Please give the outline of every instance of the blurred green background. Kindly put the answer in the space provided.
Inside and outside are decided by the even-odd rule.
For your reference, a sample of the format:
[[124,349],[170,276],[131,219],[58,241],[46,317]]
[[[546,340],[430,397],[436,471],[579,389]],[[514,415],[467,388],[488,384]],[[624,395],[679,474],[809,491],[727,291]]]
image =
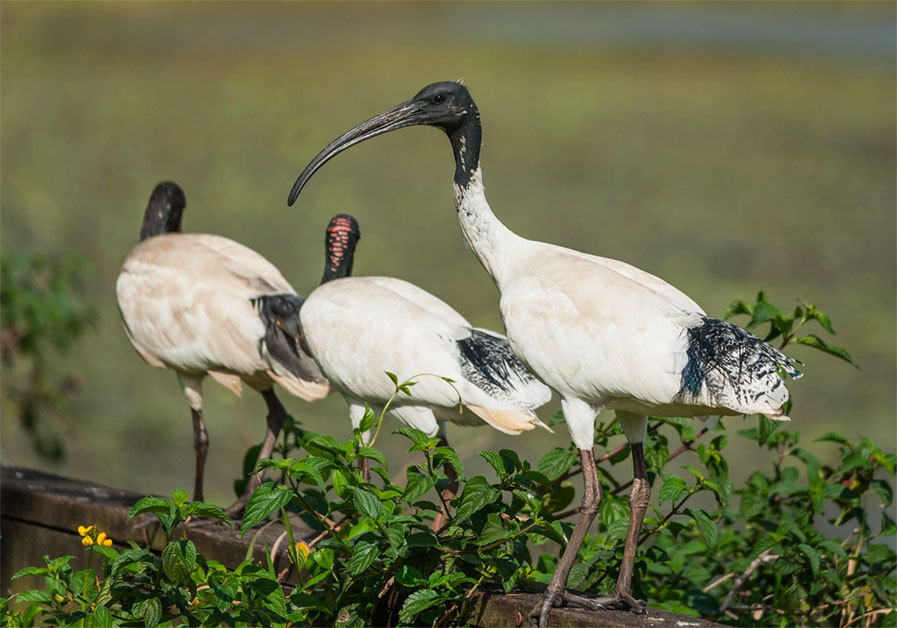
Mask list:
[[[326,143],[358,122],[413,95],[431,81],[463,78],[480,106],[484,124],[483,168],[491,204],[503,222],[522,235],[626,261],[669,280],[718,317],[732,298],[752,299],[760,288],[786,309],[802,296],[830,315],[839,334],[833,341],[852,351],[862,370],[801,347],[791,353],[806,362],[804,378],[793,383],[794,419],[806,443],[830,429],[869,436],[891,451],[895,440],[895,13],[894,3],[433,4],[203,3],[0,3],[0,93],[2,252],[81,252],[95,268],[82,297],[98,309],[99,323],[57,367],[80,375],[82,386],[59,415],[47,417],[64,436],[68,457],[54,466],[35,458],[11,409],[2,410],[2,459],[134,490],[167,494],[176,486],[192,487],[193,457],[191,417],[173,373],[150,368],[137,357],[121,329],[113,291],[120,264],[136,240],[146,200],[158,180],[175,179],[187,192],[186,231],[221,233],[256,249],[277,265],[300,293],[309,293],[321,276],[324,226],[337,211],[355,214],[363,232],[354,272],[403,277],[445,299],[477,325],[501,330],[495,286],[464,247],[452,207],[451,156],[444,138],[434,130],[410,129],[366,143],[324,167],[292,210],[284,202],[297,173]],[[264,404],[252,390],[238,399],[208,380],[205,409],[211,439],[206,496],[227,504],[243,453],[264,431]],[[570,442],[562,427],[554,436],[531,432],[515,439],[488,429],[452,429],[450,437],[475,470],[477,449],[511,447],[534,460],[551,446]],[[349,436],[346,406],[338,395],[311,406],[281,394],[289,409],[308,429]],[[757,451],[746,441],[730,447],[736,477],[756,467]],[[395,473],[401,472],[405,440],[391,435],[382,440]],[[757,422],[733,418],[726,421],[731,432]]]

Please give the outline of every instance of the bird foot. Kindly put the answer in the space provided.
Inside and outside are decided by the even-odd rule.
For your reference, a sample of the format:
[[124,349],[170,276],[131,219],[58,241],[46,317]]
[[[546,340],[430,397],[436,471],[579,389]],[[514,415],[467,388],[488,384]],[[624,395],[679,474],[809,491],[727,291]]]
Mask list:
[[594,597],[588,597],[564,591],[557,593],[546,593],[545,599],[531,610],[529,615],[530,625],[545,628],[548,623],[548,616],[552,608],[567,606],[581,608],[589,610],[627,610],[637,614],[645,614],[647,605],[642,601],[636,599],[628,593],[622,592],[615,592],[612,596]]
[[564,596],[567,604],[573,606],[594,610],[627,610],[637,614],[643,614],[647,611],[645,602],[636,599],[627,592],[615,591],[612,595],[593,598],[587,597],[565,592]]

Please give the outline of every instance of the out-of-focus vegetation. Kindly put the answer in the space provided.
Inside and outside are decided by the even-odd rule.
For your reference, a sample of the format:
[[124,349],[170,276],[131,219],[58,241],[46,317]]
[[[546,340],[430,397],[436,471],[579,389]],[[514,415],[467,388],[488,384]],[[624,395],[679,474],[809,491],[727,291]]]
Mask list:
[[2,384],[2,402],[18,417],[20,426],[30,440],[37,455],[47,461],[58,462],[64,458],[65,446],[59,435],[60,411],[64,412],[66,399],[80,387],[80,377],[73,373],[60,373],[55,364],[96,321],[95,307],[83,302],[82,292],[86,272],[84,259],[77,255],[61,258],[44,255],[11,254],[0,256],[0,355],[4,369]]
[[[150,368],[133,352],[119,324],[112,290],[121,262],[137,238],[143,208],[155,182],[171,178],[183,186],[189,199],[184,229],[232,236],[270,258],[301,293],[309,292],[321,276],[323,228],[335,212],[353,213],[365,227],[355,273],[400,276],[440,295],[477,325],[500,329],[496,290],[461,241],[451,202],[451,157],[436,131],[412,129],[366,143],[325,167],[292,210],[284,202],[296,174],[330,139],[359,121],[407,98],[428,82],[464,77],[481,109],[484,123],[483,167],[491,203],[499,217],[520,234],[633,263],[681,288],[712,314],[721,315],[731,295],[766,289],[776,303],[803,294],[840,322],[838,344],[849,346],[862,371],[795,350],[811,377],[789,384],[800,411],[793,418],[805,444],[830,430],[891,444],[895,437],[895,72],[892,4],[591,4],[45,3],[3,2],[0,8],[1,245],[5,254],[79,250],[96,269],[80,296],[100,313],[98,331],[59,362],[61,372],[77,371],[85,386],[66,408],[68,460],[56,471],[158,494],[190,483],[193,453],[189,412],[172,374]],[[253,394],[239,400],[210,382],[205,406],[211,441],[207,495],[224,504],[244,450],[264,433],[264,406]],[[459,429],[449,434],[463,460],[478,465],[476,450],[510,448],[533,460],[547,447],[544,435],[509,438],[490,430]],[[345,406],[336,396],[312,406],[287,398],[289,410],[309,429],[349,437]],[[46,466],[29,453],[14,413],[2,413],[3,462]],[[754,446],[731,452],[733,475],[758,454]],[[402,441],[383,441],[387,456],[402,456]],[[548,445],[569,443],[562,429]]]

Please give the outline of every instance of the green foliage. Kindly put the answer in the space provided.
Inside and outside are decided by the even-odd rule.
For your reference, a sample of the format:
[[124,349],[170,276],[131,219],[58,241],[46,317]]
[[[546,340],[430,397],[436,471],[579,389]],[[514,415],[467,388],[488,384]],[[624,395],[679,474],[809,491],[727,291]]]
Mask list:
[[[7,625],[137,624],[148,625],[325,625],[358,626],[386,623],[386,599],[399,611],[390,620],[399,625],[464,624],[469,598],[485,580],[501,582],[506,591],[549,580],[572,530],[573,477],[582,472],[574,447],[547,451],[534,467],[511,450],[478,452],[493,472],[468,477],[455,452],[416,429],[398,428],[415,460],[402,481],[390,479],[384,457],[356,431],[350,441],[291,428],[283,443],[302,449],[302,455],[260,461],[256,467],[278,471],[281,481],[262,484],[250,498],[240,530],[242,535],[272,516],[284,521],[290,538],[288,552],[299,585],[286,588],[271,566],[245,562],[232,571],[198,554],[191,541],[175,538],[180,525],[190,516],[226,517],[215,505],[188,502],[186,492],[178,488],[169,499],[146,497],[135,505],[128,517],[151,513],[160,519],[170,541],[159,556],[134,544],[123,552],[95,545],[86,549],[103,560],[100,569],[72,570],[69,555],[21,570],[16,576],[43,576],[47,585],[2,602]],[[798,436],[761,417],[756,426],[736,432],[741,446],[753,445],[772,454],[768,468],[755,470],[742,487],[731,481],[725,454],[730,439],[720,426],[699,429],[683,419],[656,419],[649,427],[645,451],[656,500],[643,524],[632,593],[656,607],[736,625],[890,625],[896,618],[891,608],[897,589],[894,547],[885,541],[895,535],[892,487],[897,458],[864,438],[854,442],[832,432],[817,439],[835,452],[838,463],[827,466],[799,444]],[[621,431],[615,421],[597,425],[596,437],[604,496],[597,523],[584,543],[570,577],[569,587],[601,595],[611,592],[616,579],[629,520],[628,483],[619,483],[614,475],[628,475],[628,448],[607,446]],[[296,513],[316,531],[315,539],[295,542],[287,514]],[[799,343],[795,326],[780,331],[787,344]],[[375,481],[365,481],[357,466],[367,459]],[[395,381],[396,395],[409,394],[412,382]],[[460,486],[455,497],[445,493],[454,474]],[[676,461],[685,451],[694,455],[694,465]],[[761,322],[777,320],[767,306]],[[382,424],[383,415],[369,420],[368,429]],[[828,331],[828,319],[815,318]]]
[[4,254],[0,259],[0,353],[4,367],[2,393],[15,407],[22,425],[39,456],[51,460],[60,460],[64,455],[63,443],[52,428],[46,427],[46,418],[51,412],[60,408],[65,398],[79,388],[79,378],[70,374],[58,374],[55,361],[70,350],[74,342],[94,325],[96,317],[94,308],[84,304],[80,292],[89,269],[81,256],[71,255],[63,258],[46,255]]

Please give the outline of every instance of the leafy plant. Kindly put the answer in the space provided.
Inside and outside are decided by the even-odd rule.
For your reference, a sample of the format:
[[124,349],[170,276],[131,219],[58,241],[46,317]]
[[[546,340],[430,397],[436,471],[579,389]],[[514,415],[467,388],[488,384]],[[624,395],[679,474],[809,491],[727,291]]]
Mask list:
[[[216,506],[189,502],[180,488],[170,499],[143,498],[130,514],[152,513],[160,518],[170,540],[160,557],[135,544],[122,553],[94,542],[86,549],[104,560],[100,570],[73,571],[66,556],[18,573],[46,577],[46,590],[25,591],[12,598],[25,609],[13,612],[8,598],[1,609],[8,625],[92,623],[272,625],[327,625],[356,626],[385,623],[394,608],[397,625],[440,625],[464,623],[471,595],[486,581],[498,581],[507,591],[549,581],[573,525],[566,519],[575,513],[572,478],[581,471],[574,448],[554,448],[533,465],[510,450],[477,452],[492,467],[489,475],[468,476],[455,451],[415,429],[398,429],[416,460],[401,481],[390,478],[384,456],[361,436],[384,420],[369,411],[350,441],[292,428],[280,448],[287,454],[297,445],[303,455],[259,461],[258,467],[278,470],[282,481],[262,484],[250,498],[239,531],[244,535],[271,516],[283,521],[289,538],[288,552],[298,585],[289,588],[272,566],[245,562],[232,571],[198,554],[189,539],[175,538],[189,516],[225,517]],[[762,417],[754,427],[736,433],[771,454],[770,468],[755,470],[742,487],[730,480],[725,451],[730,439],[718,423],[695,431],[690,421],[660,418],[650,424],[645,451],[656,502],[645,520],[632,590],[652,606],[735,625],[895,625],[895,552],[887,540],[895,535],[892,487],[897,458],[864,438],[854,442],[834,433],[817,439],[835,449],[837,463],[827,466],[799,444],[798,434]],[[628,523],[627,483],[615,480],[614,466],[629,464],[626,444],[599,457],[604,495],[596,527],[586,539],[570,577],[570,587],[604,595],[614,587]],[[752,317],[752,328],[767,322],[785,345],[803,344],[852,362],[845,350],[802,341],[795,333],[813,319],[830,332],[828,318],[805,302],[786,318],[760,295],[756,304],[733,303],[735,309]],[[620,427],[612,422],[598,424],[596,447],[606,450]],[[296,542],[290,521],[298,515],[317,533],[314,537]],[[396,395],[413,395],[412,382],[393,379]],[[456,497],[445,496],[450,470],[462,487]],[[366,482],[356,466],[365,458],[371,465],[374,481]],[[675,463],[685,451],[696,455],[695,464]],[[443,512],[446,522],[433,530],[433,521]]]
[[72,374],[57,375],[55,361],[58,356],[67,353],[75,341],[94,325],[97,316],[94,308],[83,303],[78,293],[88,272],[86,262],[75,254],[63,258],[46,255],[5,254],[0,259],[0,355],[5,368],[3,380],[3,396],[14,404],[22,425],[40,456],[50,460],[59,460],[65,455],[62,441],[52,428],[46,426],[47,415],[60,408],[66,396],[78,389],[78,379]]

